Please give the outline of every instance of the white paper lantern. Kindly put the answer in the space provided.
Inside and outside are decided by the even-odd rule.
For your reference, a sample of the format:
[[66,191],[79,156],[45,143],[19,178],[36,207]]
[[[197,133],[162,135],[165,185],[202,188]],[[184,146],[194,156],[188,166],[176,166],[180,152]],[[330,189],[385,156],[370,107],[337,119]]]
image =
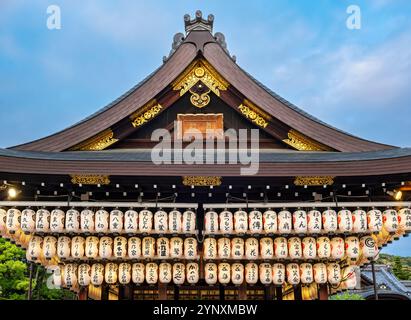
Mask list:
[[182,231],[182,215],[180,211],[176,210],[172,210],[169,214],[169,220],[168,222],[169,224],[168,228],[171,233],[181,233]]
[[399,228],[401,230],[404,232],[410,232],[411,230],[411,209],[407,208],[402,208],[404,209],[399,210],[398,214]]
[[382,229],[383,224],[382,217],[382,213],[380,210],[374,209],[372,210],[371,210],[367,213],[367,217],[368,229],[372,232],[380,232]]
[[273,239],[271,238],[266,237],[261,239],[260,240],[260,254],[262,259],[273,259],[274,257],[274,246]]
[[220,263],[218,266],[218,281],[219,283],[224,285],[229,283],[231,279],[231,267],[229,263]]
[[308,263],[302,263],[300,266],[300,279],[301,283],[307,285],[307,284],[311,284],[314,280],[313,269],[312,265]]
[[49,268],[53,271],[52,280],[53,284],[56,289],[60,289],[62,285],[62,271],[60,267],[61,266],[53,266]]
[[292,259],[301,259],[303,254],[302,251],[302,246],[301,239],[297,237],[292,237],[288,239],[288,249],[289,257]]
[[49,211],[44,209],[41,209],[36,212],[36,231],[39,232],[49,232],[50,230],[50,213]]
[[173,283],[177,285],[181,285],[184,284],[185,280],[185,267],[183,263],[175,263],[173,266]]
[[77,210],[73,209],[71,209],[66,212],[65,226],[66,232],[72,233],[76,233],[80,232],[80,214]]
[[338,211],[338,223],[339,231],[344,232],[342,233],[347,233],[352,231],[352,227],[353,221],[351,211],[345,209]]
[[345,243],[343,238],[339,237],[333,237],[331,240],[330,246],[331,248],[331,258],[335,260],[340,260],[344,258],[345,254]]
[[91,269],[90,265],[86,264],[80,264],[78,267],[78,282],[79,286],[84,287],[89,286],[91,282]]
[[357,276],[356,274],[358,266],[349,266],[343,269],[343,279],[345,279],[344,284],[347,289],[351,290],[356,288],[357,284]]
[[171,282],[172,278],[172,267],[170,263],[164,263],[166,262],[159,264],[159,282],[164,284],[168,284]]
[[96,263],[91,266],[91,281],[92,285],[96,286],[100,286],[103,284],[104,278],[104,265],[102,264]]
[[192,285],[195,284],[197,284],[199,280],[199,266],[198,264],[194,262],[189,262],[191,263],[187,263],[186,268],[186,274],[187,282]]
[[363,233],[367,231],[368,230],[367,221],[367,215],[365,211],[360,209],[358,209],[352,212],[353,227],[352,231],[356,233]]
[[124,229],[125,233],[132,234],[137,233],[138,231],[138,213],[134,210],[130,210],[132,209],[128,210],[127,210],[124,215]]
[[221,259],[229,259],[231,256],[231,242],[229,238],[222,238],[218,239],[218,257]]
[[305,260],[306,259],[311,260],[316,258],[317,254],[316,245],[316,239],[312,237],[304,237],[302,241],[303,256]]
[[217,283],[218,279],[218,269],[217,264],[213,263],[207,263],[205,266],[205,282],[209,285],[214,285]]
[[78,286],[77,285],[77,265],[75,264],[65,264],[63,268],[63,285],[69,288]]
[[196,228],[196,216],[195,212],[191,211],[192,210],[188,210],[183,213],[182,231],[185,233],[194,233]]
[[170,248],[169,239],[164,237],[161,237],[157,239],[157,258],[162,259],[167,259],[170,255]]
[[101,233],[107,233],[109,229],[109,214],[106,210],[100,209],[102,210],[98,210],[95,214],[95,228],[96,232]]
[[259,276],[260,282],[264,285],[268,285],[272,283],[273,281],[272,266],[268,263],[263,263],[259,265]]
[[84,238],[79,236],[76,236],[72,238],[71,245],[71,257],[78,259],[80,259],[84,257],[85,251],[85,240]]
[[146,266],[146,272],[145,276],[147,284],[151,285],[156,284],[157,284],[158,280],[158,265],[155,263],[148,263]]
[[43,246],[42,251],[43,255],[46,260],[50,260],[56,256],[57,254],[57,240],[55,237],[51,236],[46,236],[43,240]]
[[94,236],[89,236],[86,238],[85,245],[85,256],[89,259],[95,259],[98,257],[99,253],[99,238],[98,238]]
[[239,210],[234,213],[234,228],[235,232],[239,234],[243,234],[247,232],[248,230],[248,217],[246,212],[242,210]]
[[142,210],[139,214],[139,231],[143,233],[147,233],[152,231],[153,227],[153,215],[151,211],[147,210]]
[[171,258],[175,259],[179,259],[183,258],[184,251],[183,248],[183,241],[181,238],[177,237],[174,237],[170,239],[170,254]]
[[198,255],[197,247],[198,247],[196,238],[191,237],[190,238],[186,238],[184,241],[184,255],[185,259],[189,260],[196,259]]
[[258,234],[262,232],[263,228],[263,216],[261,212],[256,210],[254,210],[249,213],[249,229],[252,234]]
[[109,228],[110,232],[115,233],[120,233],[123,231],[124,219],[124,215],[122,211],[115,209],[110,212]]
[[6,223],[7,211],[3,209],[0,208],[0,235],[4,235],[6,232]]
[[210,211],[205,214],[205,219],[204,217],[205,223],[205,231],[206,233],[210,233],[212,234],[218,232],[219,228],[218,214],[217,213],[213,211]]
[[32,236],[29,242],[29,243],[26,256],[28,257],[30,261],[34,261],[38,260],[41,256],[42,252],[42,244],[43,240],[41,237],[37,236]]
[[141,256],[141,239],[137,237],[130,237],[128,240],[128,255],[129,259],[139,259]]
[[51,212],[50,223],[50,231],[53,233],[63,233],[65,230],[65,216],[66,216],[65,212],[59,209],[56,209]]
[[152,237],[144,237],[142,240],[142,257],[146,259],[150,259],[154,258],[155,254],[155,246],[156,240]]
[[268,210],[264,212],[263,217],[263,228],[266,234],[267,233],[276,233],[278,229],[277,217],[277,213],[275,211],[271,210]]
[[233,284],[238,286],[239,285],[243,284],[244,280],[244,268],[243,264],[239,263],[235,263],[231,265],[231,280]]
[[126,258],[127,254],[127,242],[128,242],[126,238],[121,236],[118,236],[114,238],[114,249],[113,256],[118,259],[122,259]]
[[320,211],[313,209],[314,210],[310,210],[307,214],[307,229],[308,233],[313,234],[317,234],[321,232],[322,228],[322,216]]
[[84,209],[86,210],[82,210],[80,214],[80,226],[81,232],[83,232],[87,234],[95,231],[95,215],[93,211],[88,209]]
[[234,228],[233,219],[233,215],[231,212],[224,210],[226,211],[222,211],[219,216],[219,230],[223,233],[233,233]]
[[325,210],[322,215],[322,221],[323,227],[325,232],[330,233],[336,232],[338,227],[338,223],[337,214],[335,210],[329,209],[327,210]]
[[204,257],[205,260],[216,259],[218,250],[217,247],[217,240],[213,238],[206,238],[204,241],[204,249],[203,253]]
[[134,263],[132,266],[132,280],[134,284],[138,284],[139,285],[144,283],[145,279],[145,265],[142,263]]
[[118,280],[120,284],[125,285],[129,284],[131,281],[131,265],[128,263],[120,263],[118,267]]
[[313,265],[313,267],[314,281],[318,284],[325,284],[327,281],[327,266],[323,263],[317,263]]
[[116,284],[118,279],[118,265],[110,262],[111,263],[107,263],[105,267],[105,282],[110,285]]
[[259,241],[255,238],[248,238],[245,242],[245,256],[247,260],[255,260],[259,258]]
[[275,263],[272,268],[273,278],[273,284],[277,286],[281,286],[285,283],[286,273],[286,269],[284,265],[279,263]]
[[157,233],[164,233],[168,231],[168,213],[162,210],[158,210],[154,215],[154,231]]
[[307,233],[307,213],[303,210],[298,210],[293,213],[293,227],[295,232],[299,234],[302,234]]
[[289,211],[285,210],[283,210],[278,213],[278,232],[281,234],[289,234],[292,230],[292,215]]
[[395,233],[397,230],[399,226],[398,217],[397,211],[392,209],[388,209],[383,212],[383,225],[386,231],[390,233]]
[[70,258],[71,248],[71,240],[70,238],[65,236],[62,236],[58,238],[57,245],[57,254],[60,259],[66,259]]
[[327,259],[331,257],[331,242],[329,238],[327,237],[319,237],[317,240],[317,254],[318,258],[323,259]]
[[34,210],[30,209],[26,209],[22,211],[21,216],[21,227],[22,231],[26,234],[30,234],[34,232],[35,231],[36,213]]
[[365,236],[360,239],[360,247],[362,256],[367,259],[372,260],[377,256],[378,252],[378,248],[376,243],[372,236]]
[[245,279],[247,284],[251,285],[255,285],[258,281],[259,276],[259,272],[258,265],[255,263],[250,262],[245,265]]
[[360,250],[359,243],[359,239],[356,237],[352,236],[345,238],[345,244],[346,254],[349,259],[353,261],[355,261],[359,258]]
[[14,209],[10,209],[7,211],[6,222],[6,227],[9,233],[12,234],[16,233],[20,228],[21,214],[22,214],[20,210],[16,209],[12,208]]
[[102,237],[101,239],[100,237],[99,248],[99,254],[100,258],[105,259],[109,259],[112,257],[113,253],[113,242],[112,238],[108,237]]
[[274,239],[274,249],[275,257],[278,259],[284,259],[288,258],[288,246],[287,239],[283,237],[278,237]]
[[331,285],[335,286],[340,284],[341,280],[341,268],[339,264],[337,263],[330,263],[327,265],[327,269],[328,281]]
[[243,239],[241,238],[233,238],[231,241],[231,254],[233,259],[235,259],[240,260],[238,259],[243,259],[244,255],[244,249],[245,243]]

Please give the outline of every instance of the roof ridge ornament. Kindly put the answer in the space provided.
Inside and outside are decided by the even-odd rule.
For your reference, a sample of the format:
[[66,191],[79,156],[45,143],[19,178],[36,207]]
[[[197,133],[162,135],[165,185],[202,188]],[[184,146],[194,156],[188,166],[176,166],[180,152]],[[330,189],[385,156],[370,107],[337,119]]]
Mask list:
[[188,14],[184,14],[185,30],[187,36],[191,31],[195,30],[196,31],[209,31],[211,34],[213,30],[214,15],[210,14],[208,15],[207,20],[203,19],[201,10],[197,10],[195,14],[194,20],[190,18],[192,17]]

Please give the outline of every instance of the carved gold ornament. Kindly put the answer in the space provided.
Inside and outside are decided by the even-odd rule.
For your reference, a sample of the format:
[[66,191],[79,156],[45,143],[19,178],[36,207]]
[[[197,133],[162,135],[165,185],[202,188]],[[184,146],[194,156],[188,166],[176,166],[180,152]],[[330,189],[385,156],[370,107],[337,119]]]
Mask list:
[[222,183],[222,177],[206,176],[184,176],[183,179],[183,185],[188,186],[203,186],[201,187],[208,186],[220,186]]
[[316,186],[333,185],[334,181],[334,177],[330,176],[310,176],[302,177],[304,176],[299,176],[295,178],[294,184],[297,186]]
[[156,100],[152,100],[140,110],[133,114],[130,118],[134,127],[138,127],[148,122],[154,118],[161,112],[163,108]]
[[300,133],[296,131],[292,130],[291,129],[288,133],[288,139],[285,139],[282,141],[289,145],[298,150],[303,151],[330,151],[331,149],[317,142],[316,142]]
[[211,100],[209,94],[211,90],[208,90],[203,93],[200,94],[190,89],[190,93],[192,94],[190,98],[191,103],[196,107],[199,108],[203,108],[207,106]]
[[103,175],[71,175],[71,180],[72,184],[93,185],[106,185],[110,184],[110,181],[109,176]]
[[238,108],[245,117],[253,122],[260,127],[265,128],[268,126],[268,121],[264,118],[269,118],[253,104],[249,101],[248,100],[244,100],[243,104],[241,104]]
[[77,145],[70,149],[70,150],[75,151],[98,151],[103,150],[110,146],[118,141],[118,139],[114,138],[114,134],[112,130],[108,129],[89,139],[82,143]]

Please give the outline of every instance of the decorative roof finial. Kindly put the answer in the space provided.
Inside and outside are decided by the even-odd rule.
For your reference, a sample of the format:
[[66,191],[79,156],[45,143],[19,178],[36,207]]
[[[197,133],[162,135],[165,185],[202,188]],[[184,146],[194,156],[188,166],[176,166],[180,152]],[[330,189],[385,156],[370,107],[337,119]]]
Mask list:
[[197,10],[195,14],[195,18],[193,19],[192,20],[189,14],[184,15],[185,29],[186,34],[187,34],[194,30],[199,31],[208,31],[212,34],[213,28],[214,17],[212,14],[208,15],[207,20],[203,19],[201,10]]

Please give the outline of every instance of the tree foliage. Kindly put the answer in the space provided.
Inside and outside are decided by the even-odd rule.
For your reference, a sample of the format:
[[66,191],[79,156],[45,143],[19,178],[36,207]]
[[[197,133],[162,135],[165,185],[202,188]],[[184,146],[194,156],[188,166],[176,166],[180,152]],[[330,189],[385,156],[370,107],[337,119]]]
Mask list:
[[337,294],[330,297],[329,300],[365,300],[365,298],[358,294],[354,294],[346,292],[346,293],[341,294]]

